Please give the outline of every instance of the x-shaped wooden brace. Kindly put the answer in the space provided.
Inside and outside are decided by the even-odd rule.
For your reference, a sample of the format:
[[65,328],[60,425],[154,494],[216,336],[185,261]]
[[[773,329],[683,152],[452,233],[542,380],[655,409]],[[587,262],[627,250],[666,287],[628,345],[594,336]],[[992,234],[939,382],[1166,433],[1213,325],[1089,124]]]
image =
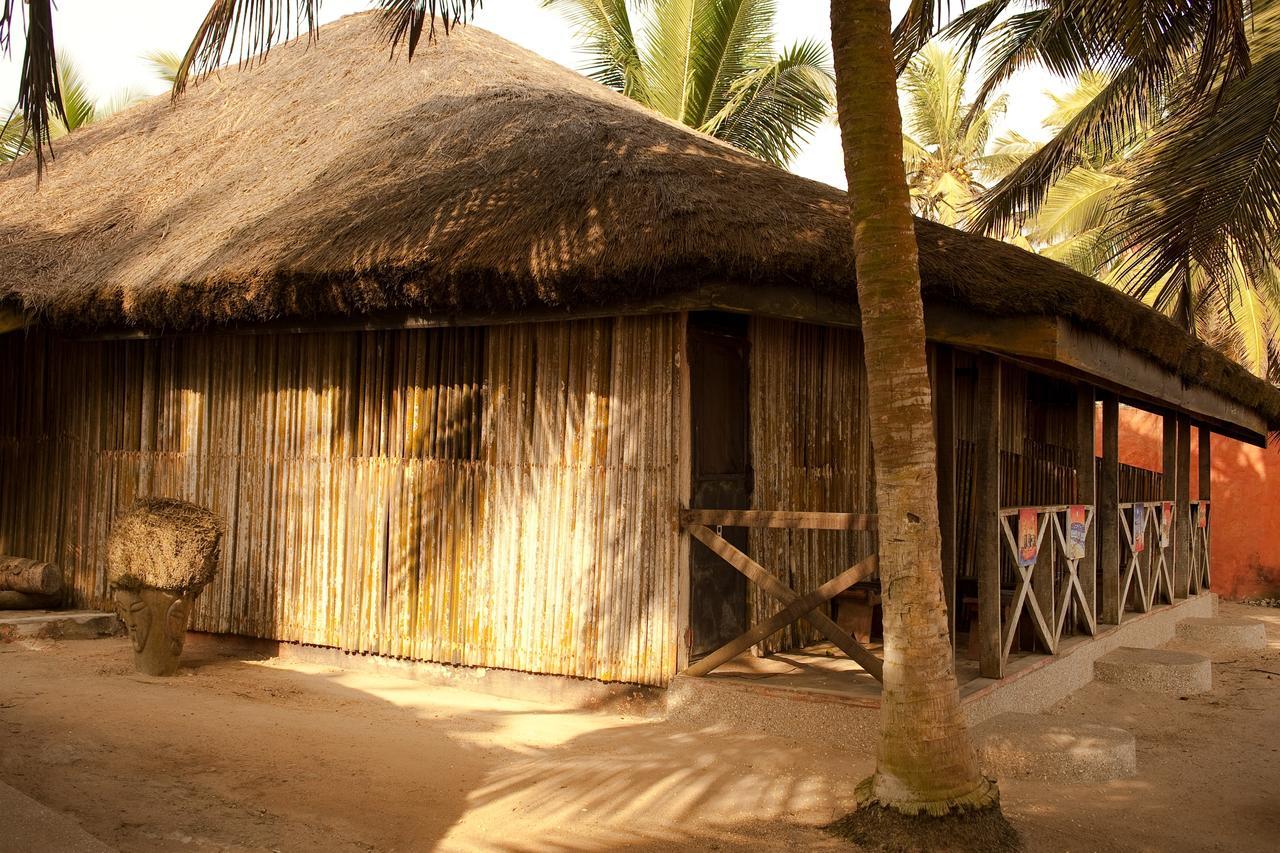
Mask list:
[[1003,629],[1002,659],[1007,661],[1023,609],[1029,605],[1033,618],[1034,627],[1051,654],[1056,653],[1056,640],[1034,596],[1030,596],[1032,574],[1039,560],[1040,548],[1048,525],[1050,513],[1044,513],[1039,521],[1036,544],[1037,554],[1036,563],[1024,567],[1019,559],[1019,548],[1009,520],[1009,516],[1001,516],[1001,524],[1014,557],[1014,565],[1019,574],[1019,578],[1007,622]]
[[[1156,528],[1155,542],[1157,546],[1156,553],[1152,558],[1152,574],[1147,610],[1151,609],[1155,604],[1160,591],[1163,586],[1166,603],[1173,604],[1174,598],[1172,576],[1167,553],[1174,547],[1174,541],[1175,532],[1172,520],[1170,522],[1169,544],[1167,546],[1161,541],[1160,531],[1163,526],[1163,506],[1159,510],[1159,522]],[[1151,504],[1148,508],[1148,514],[1154,514],[1156,504]]]
[[1208,533],[1208,526],[1201,527],[1199,521],[1202,514],[1207,514],[1209,510],[1209,501],[1198,501],[1193,504],[1194,510],[1190,512],[1189,522],[1193,531],[1194,555],[1192,575],[1196,588],[1196,593],[1210,589],[1210,567]]
[[[1130,557],[1121,587],[1120,604],[1122,611],[1128,599],[1131,586],[1136,583],[1139,603],[1143,613],[1150,609],[1149,599],[1146,593],[1145,577],[1141,569],[1140,560],[1141,552],[1135,550],[1134,536],[1128,514],[1123,509],[1119,512],[1123,532],[1128,549]],[[1145,513],[1149,509],[1146,505],[1142,504]],[[1139,504],[1134,504],[1132,508]]]
[[[1078,570],[1079,558],[1072,559],[1058,511],[1056,511],[1051,513],[1055,532],[1067,569],[1064,587],[1058,606],[1058,612],[1055,626],[1055,644],[1060,642],[1064,630],[1066,617],[1072,597],[1077,601],[1090,635],[1096,634],[1096,621],[1092,602],[1088,601],[1079,580]],[[1094,507],[1088,507],[1085,522],[1085,533],[1086,537],[1094,518]]]
[[803,618],[876,679],[882,680],[883,663],[877,657],[858,643],[818,608],[854,584],[872,575],[879,568],[876,555],[866,558],[806,595],[801,596],[725,539],[705,526],[695,524],[687,526],[689,533],[784,606],[781,611],[749,628],[745,633],[692,664],[681,674],[701,677],[741,654],[774,633]]

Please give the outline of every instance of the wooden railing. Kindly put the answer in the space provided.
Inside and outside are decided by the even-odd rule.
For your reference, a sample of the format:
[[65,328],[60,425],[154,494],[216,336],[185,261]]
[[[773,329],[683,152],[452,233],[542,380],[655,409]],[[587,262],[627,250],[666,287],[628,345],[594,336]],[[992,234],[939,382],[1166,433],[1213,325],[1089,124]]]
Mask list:
[[[1037,638],[1050,654],[1056,654],[1070,619],[1092,636],[1097,630],[1096,590],[1093,576],[1080,577],[1080,563],[1089,552],[1091,531],[1095,512],[1092,505],[1053,505],[1006,508],[999,511],[1000,524],[1016,573],[1014,590],[1001,619],[1000,655],[1001,671],[1007,662],[1024,613],[1028,613]],[[994,602],[980,602],[979,606],[995,606]]]
[[1160,599],[1171,604],[1174,600],[1174,585],[1170,550],[1172,545],[1172,503],[1161,501],[1136,501],[1119,503],[1119,514],[1122,566],[1120,599],[1123,609],[1141,612],[1149,612]]
[[703,676],[748,650],[768,637],[803,618],[878,681],[882,679],[883,662],[835,623],[824,610],[829,601],[853,585],[874,575],[878,567],[876,554],[869,554],[832,579],[812,591],[801,593],[794,590],[723,537],[720,530],[725,526],[738,527],[857,531],[875,530],[875,516],[849,513],[710,509],[685,509],[681,516],[683,527],[696,539],[783,606],[776,613],[748,628],[744,633],[690,665],[682,674],[692,676]]
[[1209,499],[1190,502],[1191,560],[1191,571],[1190,578],[1192,590],[1196,594],[1206,591],[1210,588],[1210,527],[1211,517]]

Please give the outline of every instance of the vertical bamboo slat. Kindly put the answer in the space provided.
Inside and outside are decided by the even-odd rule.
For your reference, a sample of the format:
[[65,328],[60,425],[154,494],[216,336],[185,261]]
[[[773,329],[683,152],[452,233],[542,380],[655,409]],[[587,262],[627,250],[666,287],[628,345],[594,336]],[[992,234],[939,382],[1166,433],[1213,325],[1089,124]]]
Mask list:
[[674,676],[678,540],[672,524],[678,501],[678,316],[462,329],[248,336],[190,336],[148,341],[75,342],[34,334],[0,338],[0,551],[55,561],[65,567],[77,606],[109,607],[103,546],[112,519],[141,494],[180,496],[212,507],[229,522],[221,572],[198,602],[193,627],[417,659],[656,684]]

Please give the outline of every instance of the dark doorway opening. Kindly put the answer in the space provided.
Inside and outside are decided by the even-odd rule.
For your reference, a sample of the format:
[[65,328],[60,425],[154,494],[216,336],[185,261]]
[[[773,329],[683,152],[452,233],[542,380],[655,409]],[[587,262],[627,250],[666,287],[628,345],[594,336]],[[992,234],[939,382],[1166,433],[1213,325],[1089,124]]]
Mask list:
[[[750,509],[752,487],[749,396],[749,317],[717,312],[694,312],[689,317],[689,350],[692,430],[692,508]],[[697,659],[747,631],[747,579],[696,540],[692,545],[690,570],[691,590],[690,601],[691,657]],[[722,536],[744,552],[748,551],[748,531],[743,528],[725,528]]]

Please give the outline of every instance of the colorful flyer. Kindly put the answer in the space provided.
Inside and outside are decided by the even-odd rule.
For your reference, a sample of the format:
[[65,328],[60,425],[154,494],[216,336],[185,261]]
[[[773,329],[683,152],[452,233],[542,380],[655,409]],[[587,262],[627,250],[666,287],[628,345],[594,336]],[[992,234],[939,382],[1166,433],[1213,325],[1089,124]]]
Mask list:
[[1038,540],[1039,526],[1038,511],[1034,508],[1023,508],[1019,510],[1018,521],[1019,564],[1025,568],[1035,564],[1038,551]]
[[1073,505],[1068,508],[1067,517],[1068,526],[1067,533],[1067,558],[1071,560],[1078,560],[1083,558],[1085,554],[1087,507],[1083,505]]
[[1209,506],[1208,501],[1197,503],[1197,526],[1200,528],[1207,528],[1208,524],[1208,514]]
[[1145,504],[1136,504],[1133,509],[1133,549],[1134,553],[1139,553],[1145,550],[1145,533],[1147,510]]
[[1171,530],[1174,514],[1173,503],[1170,501],[1165,501],[1161,503],[1161,509],[1159,523],[1159,530],[1160,548],[1166,548],[1169,546],[1171,539]]

